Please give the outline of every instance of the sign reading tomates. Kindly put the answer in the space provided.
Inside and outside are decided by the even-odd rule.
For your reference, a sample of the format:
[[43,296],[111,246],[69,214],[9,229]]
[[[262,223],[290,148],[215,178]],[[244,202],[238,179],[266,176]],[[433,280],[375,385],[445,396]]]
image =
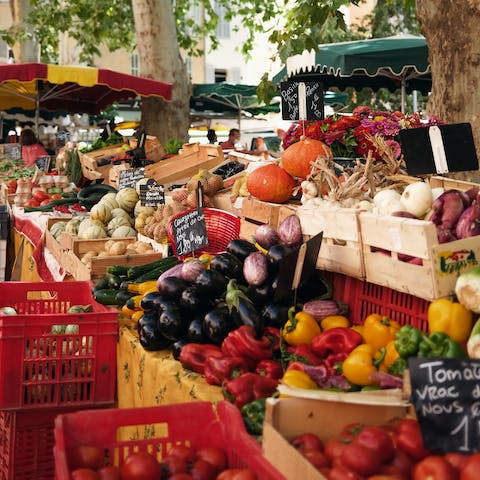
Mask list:
[[473,453],[477,451],[480,443],[480,360],[465,359],[435,358],[430,359],[418,358],[410,358],[409,363],[409,368],[412,390],[411,401],[414,406],[421,427],[425,445],[428,450],[439,452],[448,452]]

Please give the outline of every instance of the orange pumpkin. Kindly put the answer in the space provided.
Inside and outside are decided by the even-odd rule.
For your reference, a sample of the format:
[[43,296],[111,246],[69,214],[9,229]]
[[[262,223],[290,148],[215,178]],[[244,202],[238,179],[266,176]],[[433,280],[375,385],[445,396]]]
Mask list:
[[295,182],[292,176],[283,169],[277,165],[273,163],[256,168],[247,176],[247,189],[251,195],[262,201],[277,203],[281,203],[291,198]]
[[321,141],[305,137],[303,137],[299,141],[289,146],[285,151],[282,157],[281,165],[290,175],[304,179],[311,173],[312,164],[320,155],[328,157],[332,155],[330,148],[326,144]]

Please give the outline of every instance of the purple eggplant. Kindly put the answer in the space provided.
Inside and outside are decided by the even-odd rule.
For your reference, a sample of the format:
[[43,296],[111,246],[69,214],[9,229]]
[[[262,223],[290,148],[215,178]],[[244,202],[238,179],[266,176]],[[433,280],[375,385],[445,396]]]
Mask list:
[[255,241],[261,246],[266,249],[268,249],[274,245],[280,244],[280,239],[277,232],[274,227],[268,224],[261,224],[256,230],[254,236]]
[[268,277],[268,267],[267,260],[264,254],[258,251],[250,253],[245,259],[243,266],[243,274],[245,279],[248,284],[256,286],[260,285],[264,283]]
[[300,220],[298,216],[293,214],[286,217],[279,225],[277,230],[281,241],[285,244],[290,245],[299,245],[302,241],[302,230]]

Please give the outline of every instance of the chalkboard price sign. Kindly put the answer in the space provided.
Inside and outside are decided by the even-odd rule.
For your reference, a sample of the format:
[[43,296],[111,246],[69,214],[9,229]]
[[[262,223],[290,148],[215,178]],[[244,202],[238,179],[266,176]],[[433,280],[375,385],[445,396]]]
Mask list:
[[173,232],[176,254],[178,256],[182,256],[193,252],[208,245],[208,238],[204,213],[203,208],[188,210],[187,212],[173,219]]
[[436,358],[429,359],[421,358],[410,358],[409,363],[410,380],[412,389],[411,401],[415,409],[426,448],[434,452],[447,452],[472,453],[477,451],[480,443],[480,360]]
[[118,189],[127,188],[127,187],[131,188],[135,188],[137,182],[144,178],[144,167],[140,168],[137,168],[125,170],[121,170],[119,176],[119,185]]
[[280,87],[281,101],[282,119],[294,121],[297,120],[322,120],[324,116],[323,87],[322,83],[316,82],[281,82]]
[[165,204],[165,199],[164,186],[157,183],[154,179],[150,178],[146,182],[145,184],[140,184],[139,190],[140,190],[139,198],[142,206],[152,207],[156,207],[161,204]]

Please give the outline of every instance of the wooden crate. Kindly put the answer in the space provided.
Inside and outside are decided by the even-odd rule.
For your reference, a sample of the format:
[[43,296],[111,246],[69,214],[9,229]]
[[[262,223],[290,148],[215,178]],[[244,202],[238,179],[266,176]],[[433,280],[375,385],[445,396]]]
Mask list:
[[130,164],[126,162],[123,162],[117,165],[113,165],[109,171],[108,184],[118,190],[120,174],[122,170],[127,170],[131,169],[131,168]]
[[[164,148],[156,136],[147,135],[144,148],[147,160],[159,161],[164,157],[166,153]],[[138,141],[136,138],[130,138],[129,143],[132,149],[136,148]]]
[[202,145],[198,143],[190,143],[183,146],[181,153],[165,160],[160,161],[145,167],[145,177],[154,179],[159,183],[165,185],[187,180],[199,171],[199,169],[204,169],[208,170],[215,167],[224,161],[224,156],[220,146],[210,145]]
[[[68,250],[66,253],[65,268],[72,276],[76,280],[94,280],[104,275],[108,266],[113,265],[123,265],[134,266],[146,264],[164,257],[163,253],[135,254],[131,254],[112,256],[92,257],[90,264],[86,265],[80,261],[81,256],[90,250],[99,252],[104,250],[104,243],[100,240],[92,240],[89,244],[83,243],[77,243],[74,250]],[[135,237],[122,239],[124,242],[131,243],[137,240]]]
[[[405,292],[430,301],[442,297],[453,295],[456,281],[459,274],[477,265],[480,257],[480,237],[475,237],[439,244],[435,225],[431,222],[420,220],[388,216],[381,216],[370,213],[363,212],[359,215],[365,266],[366,280],[372,283],[387,286],[398,291]],[[420,259],[421,265],[405,262],[405,255]]]
[[112,167],[111,163],[99,167],[97,161],[108,157],[112,157],[125,154],[125,149],[124,144],[120,143],[112,146],[106,147],[86,153],[79,153],[80,162],[82,167],[82,173],[84,177],[90,180],[96,180],[103,179],[108,182],[109,178],[109,173]]
[[317,262],[317,269],[340,273],[361,279],[365,279],[365,272],[358,215],[358,211],[354,209],[330,206],[317,206],[313,209],[301,207],[294,209],[290,206],[283,206],[279,212],[278,224],[294,212],[299,217],[304,238],[307,239],[323,231],[322,241]]
[[54,223],[62,221],[68,222],[70,218],[66,217],[53,217],[48,219],[45,231],[45,246],[50,252],[57,261],[62,267],[64,266],[66,253],[66,248],[58,241],[53,236],[50,231],[50,229]]
[[438,176],[432,176],[429,180],[430,186],[433,188],[443,187],[445,190],[452,189],[456,189],[462,191],[466,191],[470,189],[475,187],[479,188],[480,184],[467,181],[458,180],[451,178],[444,177]]

